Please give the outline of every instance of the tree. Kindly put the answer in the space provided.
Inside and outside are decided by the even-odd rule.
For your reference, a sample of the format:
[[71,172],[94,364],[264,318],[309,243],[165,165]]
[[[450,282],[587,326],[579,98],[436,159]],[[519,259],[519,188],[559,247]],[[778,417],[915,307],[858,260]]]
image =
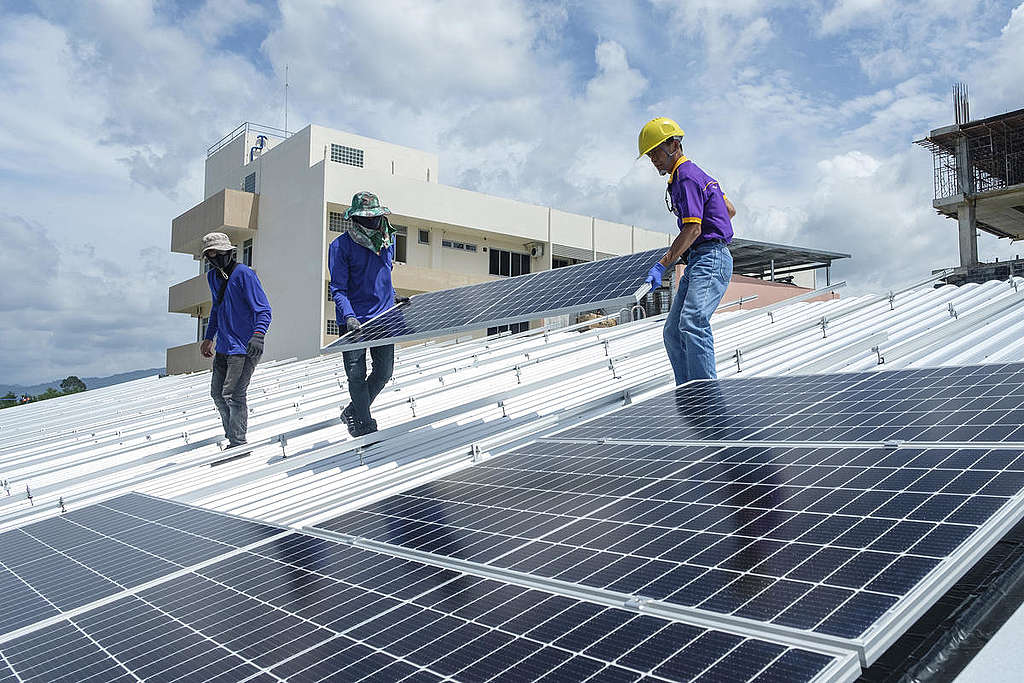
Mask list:
[[78,392],[85,391],[87,388],[84,382],[76,376],[67,376],[60,384],[61,390],[66,394],[76,393]]
[[61,396],[63,394],[53,387],[49,387],[42,393],[34,397],[34,400],[40,401],[49,399]]

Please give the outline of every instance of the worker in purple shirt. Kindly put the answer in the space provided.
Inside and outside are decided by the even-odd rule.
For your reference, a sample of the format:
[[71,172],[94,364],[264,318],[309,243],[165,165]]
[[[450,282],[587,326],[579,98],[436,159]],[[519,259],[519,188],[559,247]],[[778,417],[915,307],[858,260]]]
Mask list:
[[665,271],[682,256],[687,263],[662,331],[677,386],[689,380],[716,378],[714,344],[710,319],[720,302],[731,279],[733,262],[728,246],[733,237],[731,219],[735,214],[735,208],[723,193],[718,182],[682,154],[681,143],[684,132],[675,121],[663,117],[650,120],[640,131],[638,143],[640,156],[647,155],[660,174],[669,176],[666,197],[667,209],[676,216],[680,232],[662,258],[651,267],[647,281],[655,288],[661,286]]
[[[391,308],[397,302],[391,276],[395,253],[395,231],[386,216],[392,212],[381,205],[377,196],[369,192],[358,192],[353,197],[351,206],[342,217],[351,221],[345,232],[331,243],[328,256],[330,277],[329,293],[335,303],[337,325],[342,334],[358,331],[363,323]],[[380,345],[369,348],[373,369],[367,376],[366,349],[343,351],[343,358],[351,403],[342,410],[342,418],[352,436],[357,437],[377,431],[377,423],[370,415],[370,406],[392,376],[394,361],[394,345]]]
[[203,256],[211,266],[207,278],[213,301],[201,351],[203,357],[213,357],[211,395],[220,414],[229,448],[246,443],[247,421],[247,389],[253,372],[263,353],[265,335],[271,323],[271,306],[256,274],[250,267],[236,262],[236,250],[225,233],[215,232],[203,236]]

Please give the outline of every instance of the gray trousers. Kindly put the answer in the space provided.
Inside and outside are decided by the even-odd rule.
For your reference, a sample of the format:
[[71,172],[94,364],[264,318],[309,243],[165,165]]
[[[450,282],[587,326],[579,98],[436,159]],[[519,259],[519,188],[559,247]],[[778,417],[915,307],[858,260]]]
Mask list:
[[212,372],[211,395],[220,414],[224,431],[230,447],[246,443],[247,419],[247,402],[246,393],[252,375],[258,361],[245,355],[229,355],[216,353],[213,361]]

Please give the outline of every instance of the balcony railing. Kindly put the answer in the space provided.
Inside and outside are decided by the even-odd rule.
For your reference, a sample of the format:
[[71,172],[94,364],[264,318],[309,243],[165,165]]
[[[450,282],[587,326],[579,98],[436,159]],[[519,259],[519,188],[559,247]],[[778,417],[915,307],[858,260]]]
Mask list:
[[266,135],[281,139],[287,139],[292,133],[284,130],[268,126],[260,125],[249,122],[245,122],[219,140],[208,148],[207,156],[210,157],[238,137],[250,132],[257,135]]

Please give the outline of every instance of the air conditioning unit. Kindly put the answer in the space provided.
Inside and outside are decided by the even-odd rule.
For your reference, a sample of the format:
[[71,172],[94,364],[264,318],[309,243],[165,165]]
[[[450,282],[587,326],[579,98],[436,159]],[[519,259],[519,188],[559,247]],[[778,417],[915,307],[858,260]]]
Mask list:
[[526,245],[532,258],[538,258],[543,256],[545,252],[545,242],[534,242]]

